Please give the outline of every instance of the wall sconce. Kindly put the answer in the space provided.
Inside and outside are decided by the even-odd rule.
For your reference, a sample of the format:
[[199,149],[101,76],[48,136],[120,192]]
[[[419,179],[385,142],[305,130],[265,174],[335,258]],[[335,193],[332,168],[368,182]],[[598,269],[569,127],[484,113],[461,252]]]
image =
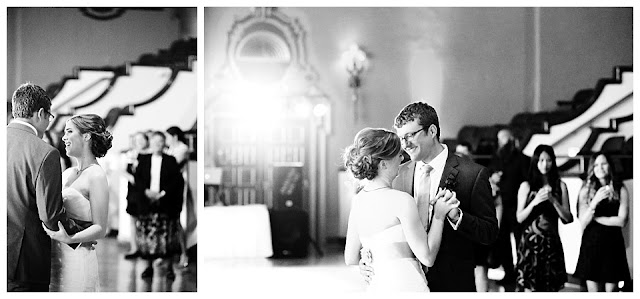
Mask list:
[[359,98],[358,90],[361,85],[361,75],[368,67],[368,63],[367,54],[356,44],[352,44],[349,49],[342,54],[342,62],[349,75],[348,84],[352,91],[351,97],[352,105],[353,103],[354,120],[358,119],[357,107]]

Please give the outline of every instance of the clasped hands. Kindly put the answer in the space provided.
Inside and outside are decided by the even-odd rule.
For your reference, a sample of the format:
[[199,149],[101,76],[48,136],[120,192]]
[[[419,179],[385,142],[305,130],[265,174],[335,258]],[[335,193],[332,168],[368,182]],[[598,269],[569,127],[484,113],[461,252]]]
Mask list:
[[[435,197],[430,200],[430,204],[433,205],[433,217],[439,220],[443,220],[446,215],[453,221],[456,222],[459,216],[459,208],[460,201],[457,199],[456,192],[446,189],[438,188],[438,191]],[[366,283],[370,283],[371,279],[374,274],[374,270],[371,266],[371,252],[367,249],[363,248],[361,251],[361,257],[359,264],[360,274],[363,276]]]
[[608,199],[613,197],[613,193],[611,188],[608,184],[604,186],[600,187],[596,192],[592,199],[590,204],[594,207],[598,205],[602,200]]
[[460,202],[457,198],[456,192],[448,189],[444,189],[439,187],[435,197],[430,200],[430,204],[433,206],[433,210],[434,218],[440,220],[446,216],[453,221],[457,221],[459,214],[459,209],[458,209]]
[[163,190],[159,192],[150,190],[151,189],[145,189],[145,196],[150,199],[154,202],[163,197],[163,196],[167,193]]
[[554,196],[553,196],[551,192],[552,190],[550,186],[547,185],[539,189],[531,203],[535,206],[543,202],[548,200],[553,203],[558,201],[556,200],[558,199]]
[[[69,235],[60,221],[58,221],[58,226],[59,230],[55,231],[48,229],[44,223],[41,224],[45,232],[51,239],[67,244],[77,243],[72,240],[73,235]],[[89,249],[95,249],[95,245],[97,244],[97,241],[93,241],[80,243],[80,247],[85,247]]]

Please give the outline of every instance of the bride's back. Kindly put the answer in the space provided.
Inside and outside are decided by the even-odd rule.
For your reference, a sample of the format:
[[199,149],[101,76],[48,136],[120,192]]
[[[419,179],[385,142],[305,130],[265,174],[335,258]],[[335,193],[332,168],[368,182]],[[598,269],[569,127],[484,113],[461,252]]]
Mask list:
[[370,191],[361,191],[354,199],[356,202],[354,206],[356,215],[357,231],[362,241],[376,236],[380,236],[382,232],[386,236],[384,239],[390,241],[405,241],[404,235],[401,229],[391,229],[395,227],[400,228],[398,216],[399,210],[403,195],[401,191],[385,188],[385,189]]

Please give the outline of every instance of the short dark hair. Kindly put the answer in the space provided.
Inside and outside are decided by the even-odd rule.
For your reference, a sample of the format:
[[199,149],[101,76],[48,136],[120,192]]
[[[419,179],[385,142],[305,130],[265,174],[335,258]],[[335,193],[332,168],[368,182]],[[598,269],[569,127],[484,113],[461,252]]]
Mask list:
[[100,116],[93,114],[84,114],[71,117],[68,121],[74,124],[82,134],[89,133],[91,136],[91,141],[90,145],[92,154],[96,157],[103,157],[112,146],[112,134],[106,130],[106,126],[104,121]]
[[412,121],[417,120],[419,124],[422,128],[426,130],[432,124],[436,126],[437,131],[436,136],[439,141],[440,137],[440,130],[438,117],[437,113],[434,108],[426,103],[420,102],[416,102],[408,105],[404,107],[401,111],[396,117],[394,127],[399,128]]
[[51,100],[44,89],[29,82],[27,82],[19,86],[14,92],[12,98],[12,114],[14,118],[31,118],[35,112],[42,108],[49,111],[51,106]]

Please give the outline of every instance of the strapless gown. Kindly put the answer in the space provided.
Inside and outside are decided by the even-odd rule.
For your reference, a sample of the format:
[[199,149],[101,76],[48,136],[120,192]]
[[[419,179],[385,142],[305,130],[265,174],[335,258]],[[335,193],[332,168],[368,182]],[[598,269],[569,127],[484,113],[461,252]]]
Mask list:
[[361,237],[362,245],[364,251],[369,251],[374,274],[366,291],[383,292],[428,292],[429,288],[420,262],[416,259],[407,242],[400,223],[386,229],[371,236]]
[[[51,282],[53,291],[74,292],[93,292],[100,291],[99,282],[97,253],[95,249],[90,249],[84,246],[79,246],[74,249],[65,244],[54,241]],[[68,217],[84,221],[92,221],[90,201],[86,198],[77,190],[70,187],[62,190],[63,200],[63,204],[66,210]]]

